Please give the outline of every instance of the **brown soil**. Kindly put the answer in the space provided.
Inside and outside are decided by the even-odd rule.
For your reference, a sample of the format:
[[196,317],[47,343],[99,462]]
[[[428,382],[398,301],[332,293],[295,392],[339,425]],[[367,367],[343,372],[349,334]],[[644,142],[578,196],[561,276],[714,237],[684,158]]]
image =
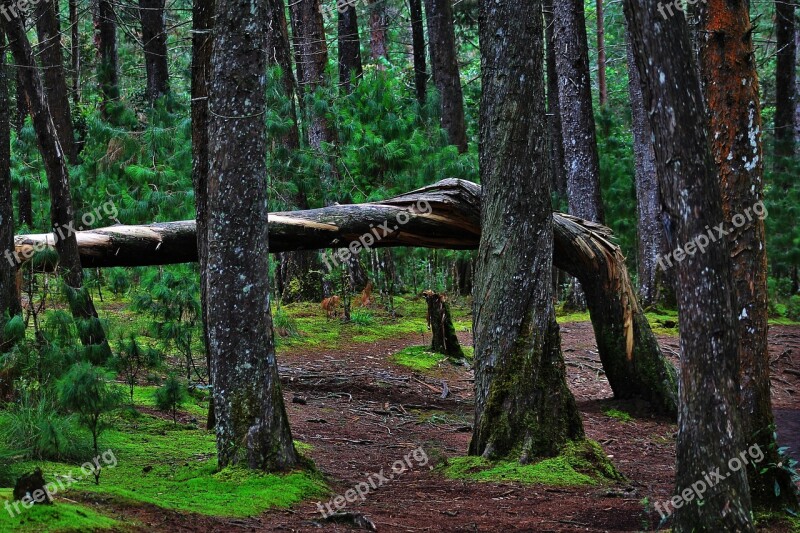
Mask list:
[[[380,531],[519,531],[552,532],[654,530],[661,520],[657,512],[645,509],[641,500],[662,501],[671,497],[674,479],[676,425],[668,419],[652,416],[644,404],[614,401],[597,356],[591,323],[572,323],[561,326],[570,387],[577,400],[588,437],[598,441],[629,481],[606,487],[557,488],[506,483],[471,483],[446,479],[430,466],[448,457],[464,455],[469,442],[473,410],[471,369],[447,364],[423,375],[389,362],[388,357],[408,345],[420,344],[417,336],[336,349],[296,350],[280,356],[285,397],[295,439],[312,444],[311,458],[328,479],[335,497],[382,470],[387,478],[393,463],[422,445],[431,462],[421,467],[411,458],[414,468],[384,484],[344,510],[366,515]],[[276,511],[245,519],[228,519],[182,514],[147,506],[126,507],[97,496],[83,496],[106,510],[112,509],[118,518],[139,524],[142,531],[319,531],[350,531],[353,526],[323,522],[315,502],[302,503],[287,511]],[[800,368],[794,365],[800,346],[800,327],[775,326],[770,330],[770,350],[773,361],[773,397],[781,444],[800,450]],[[677,362],[678,338],[662,336],[659,343],[673,361]],[[627,424],[602,413],[611,407],[631,413],[636,418]],[[442,381],[447,383],[451,396],[441,399]],[[789,531],[774,524],[765,526],[762,531]],[[470,345],[470,334],[460,334],[463,343]]]

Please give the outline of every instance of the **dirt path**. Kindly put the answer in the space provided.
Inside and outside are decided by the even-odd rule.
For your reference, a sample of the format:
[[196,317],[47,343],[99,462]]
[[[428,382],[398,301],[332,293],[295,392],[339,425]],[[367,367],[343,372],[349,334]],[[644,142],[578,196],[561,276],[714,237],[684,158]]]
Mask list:
[[[469,483],[449,480],[429,468],[443,458],[464,455],[470,438],[472,415],[472,372],[469,368],[447,365],[424,376],[392,363],[387,358],[406,346],[420,344],[417,336],[331,350],[298,350],[279,356],[285,396],[295,438],[313,446],[310,456],[327,477],[336,496],[383,471],[383,484],[346,509],[369,516],[379,531],[530,531],[542,532],[637,531],[655,528],[661,519],[655,511],[646,512],[641,500],[662,501],[670,498],[674,479],[674,443],[677,426],[669,420],[650,416],[644,404],[611,401],[611,390],[601,371],[590,323],[574,323],[561,326],[570,387],[577,398],[588,437],[599,441],[629,482],[610,487],[553,488],[501,483]],[[113,507],[117,515],[140,522],[147,531],[319,531],[350,531],[349,525],[323,523],[315,503],[303,503],[288,511],[278,511],[247,519],[226,519],[184,515],[149,507]],[[770,348],[773,361],[773,394],[781,443],[800,450],[800,368],[795,372],[795,359],[800,350],[800,327],[774,327],[770,333]],[[389,480],[392,464],[421,446],[430,461],[424,467],[412,458],[413,468]],[[602,414],[610,406],[633,414],[636,418],[626,423]],[[678,352],[677,337],[660,337],[661,346],[670,354]],[[446,381],[451,394],[446,400],[440,397],[442,381]],[[470,342],[468,334],[461,334],[463,342]]]

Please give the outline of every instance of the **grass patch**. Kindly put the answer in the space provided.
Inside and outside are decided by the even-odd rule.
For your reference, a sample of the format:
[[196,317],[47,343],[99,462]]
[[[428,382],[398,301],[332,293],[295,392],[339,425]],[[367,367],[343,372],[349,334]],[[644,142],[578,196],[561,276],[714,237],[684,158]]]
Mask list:
[[529,484],[538,484],[554,486],[568,486],[595,485],[624,479],[623,477],[609,461],[598,444],[594,441],[587,440],[568,444],[560,456],[542,460],[536,463],[523,465],[515,461],[489,461],[480,457],[467,456],[449,459],[444,469],[445,478],[483,482],[504,482],[511,481]]
[[603,409],[603,413],[607,416],[618,420],[624,423],[628,423],[633,421],[633,417],[629,413],[611,408]]
[[560,324],[564,323],[581,322],[586,322],[590,321],[590,316],[588,311],[567,313],[562,311],[557,310],[556,317],[558,323]]
[[447,359],[445,355],[428,351],[430,349],[426,346],[415,346],[411,347],[407,347],[391,357],[392,361],[398,364],[413,369],[411,370],[422,371],[429,370],[437,366],[443,361]]
[[[92,507],[58,501],[52,505],[35,505],[29,509],[24,509],[20,503],[20,514],[13,517],[6,511],[0,512],[0,531],[33,532],[68,532],[95,531],[121,527],[120,522],[96,512]],[[6,501],[12,500],[12,491],[8,489],[0,489],[0,504],[4,509]]]

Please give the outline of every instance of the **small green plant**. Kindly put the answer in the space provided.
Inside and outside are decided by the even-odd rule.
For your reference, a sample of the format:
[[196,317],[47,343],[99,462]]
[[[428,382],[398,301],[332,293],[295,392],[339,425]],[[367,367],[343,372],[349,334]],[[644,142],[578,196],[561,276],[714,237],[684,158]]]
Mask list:
[[188,394],[185,387],[177,378],[174,374],[171,374],[162,386],[155,391],[154,396],[157,407],[162,411],[171,412],[174,424],[177,423],[177,409],[184,404],[188,398]]
[[125,380],[129,387],[130,401],[132,405],[134,401],[134,388],[138,380],[138,377],[143,370],[156,366],[160,361],[160,354],[155,350],[141,347],[137,342],[134,336],[131,336],[127,342],[121,342],[119,352],[111,361],[112,367],[125,375]]
[[632,422],[633,418],[629,413],[615,409],[611,408],[603,409],[603,413],[607,416],[618,420],[624,423]]
[[787,317],[788,318],[795,321],[800,321],[800,295],[793,295],[789,300],[786,313]]
[[[75,364],[57,384],[58,402],[64,409],[77,415],[80,424],[91,432],[95,456],[99,455],[98,440],[100,434],[104,428],[102,421],[103,416],[116,408],[121,402],[122,395],[118,389],[109,383],[110,378],[102,369],[85,362]],[[100,467],[94,471],[95,483],[99,485]]]
[[0,432],[0,438],[5,448],[30,459],[58,461],[79,458],[78,440],[75,434],[72,417],[59,414],[52,397],[23,387],[17,401],[10,406]]
[[299,331],[296,320],[292,317],[282,308],[277,308],[273,315],[274,330],[282,337],[296,337],[299,335]]
[[370,327],[375,323],[375,319],[372,313],[366,310],[358,309],[351,313],[351,322],[357,326],[366,327]]

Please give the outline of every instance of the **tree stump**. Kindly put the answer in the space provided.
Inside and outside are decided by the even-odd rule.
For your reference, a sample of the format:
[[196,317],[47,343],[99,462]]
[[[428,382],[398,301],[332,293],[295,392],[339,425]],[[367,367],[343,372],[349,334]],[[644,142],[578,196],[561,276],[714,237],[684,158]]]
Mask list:
[[465,358],[463,351],[457,338],[451,316],[450,308],[445,295],[436,293],[430,290],[426,290],[422,294],[426,300],[428,308],[427,318],[429,327],[432,332],[432,339],[431,350],[445,355],[449,358],[456,360],[460,360]]
[[13,498],[17,501],[22,501],[27,495],[34,504],[40,503],[47,504],[52,504],[52,501],[48,493],[45,489],[46,482],[45,482],[41,468],[36,468],[34,472],[22,476],[16,482],[13,491]]

